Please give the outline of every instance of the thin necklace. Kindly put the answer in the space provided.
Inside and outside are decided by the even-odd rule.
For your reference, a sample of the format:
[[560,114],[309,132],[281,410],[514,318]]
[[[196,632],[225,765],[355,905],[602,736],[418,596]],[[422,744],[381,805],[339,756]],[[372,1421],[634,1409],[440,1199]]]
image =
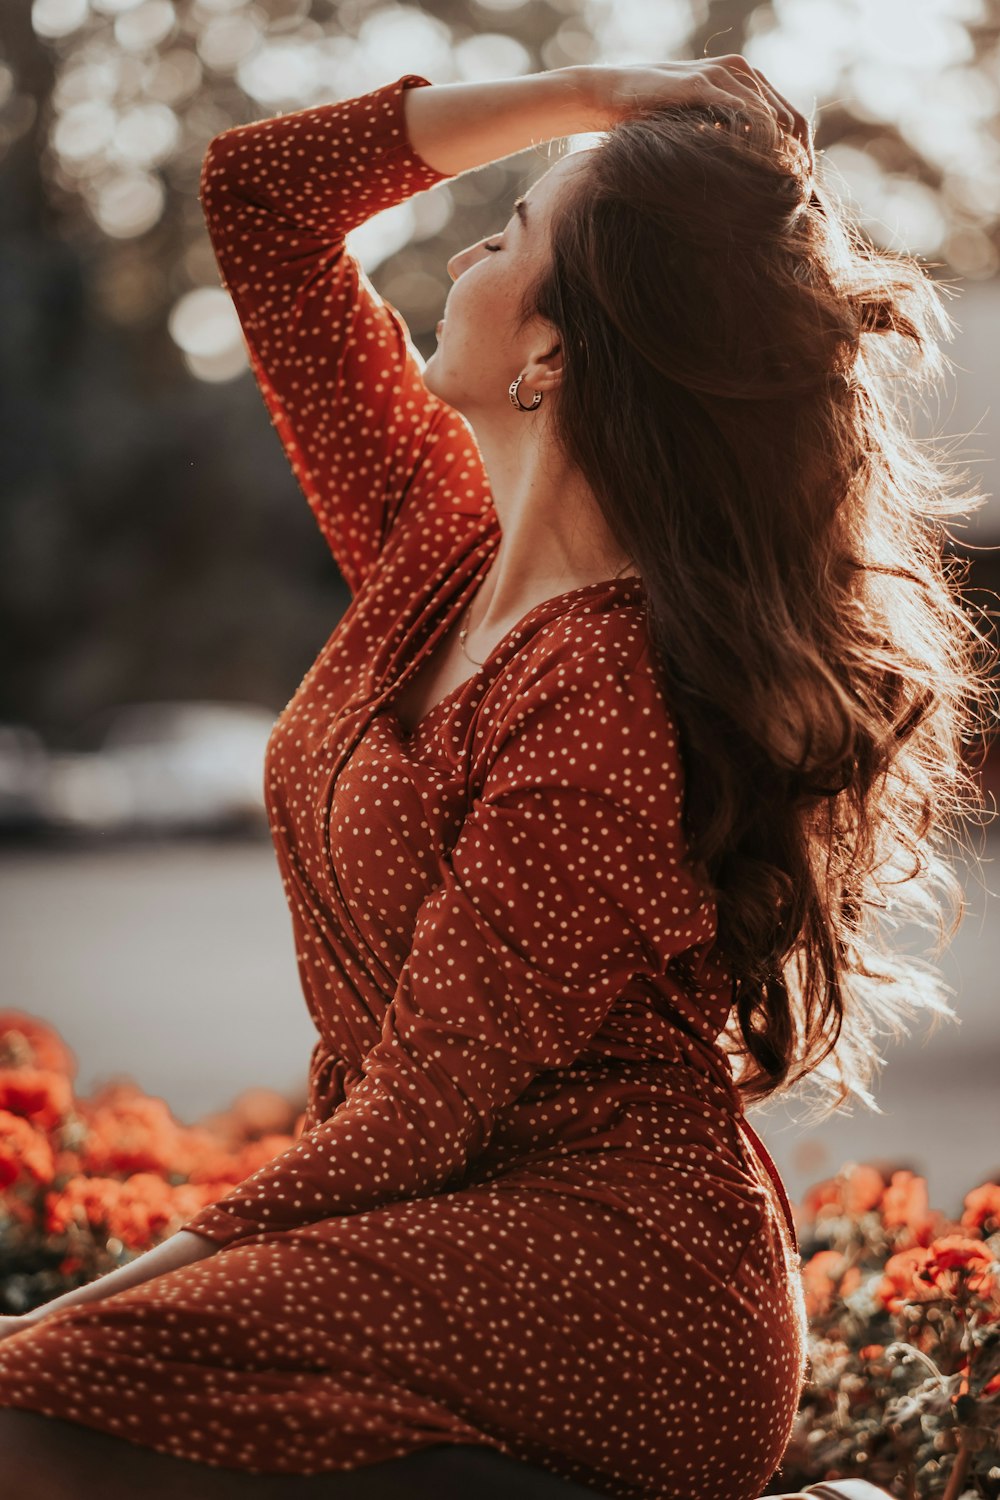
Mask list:
[[[465,623],[459,631],[460,644],[464,653],[469,661],[478,666],[482,666],[486,659],[479,661],[471,657],[466,646],[466,638],[469,625],[469,618],[475,594],[464,612]],[[612,577],[618,579],[629,565],[628,561],[621,570]]]
[[472,658],[469,654],[465,644],[468,627],[468,620],[471,610],[471,605],[471,601],[465,612],[465,618],[466,622],[460,631],[460,641],[462,649],[468,660],[480,666],[485,663]]

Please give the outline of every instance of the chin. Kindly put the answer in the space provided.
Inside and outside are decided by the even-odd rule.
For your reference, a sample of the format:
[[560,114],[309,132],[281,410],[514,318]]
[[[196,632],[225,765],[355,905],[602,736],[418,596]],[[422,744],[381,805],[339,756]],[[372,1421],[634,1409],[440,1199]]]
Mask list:
[[434,354],[432,353],[422,370],[421,375],[425,388],[432,394],[447,400],[445,393],[441,388],[441,383],[438,377],[439,373],[434,362]]

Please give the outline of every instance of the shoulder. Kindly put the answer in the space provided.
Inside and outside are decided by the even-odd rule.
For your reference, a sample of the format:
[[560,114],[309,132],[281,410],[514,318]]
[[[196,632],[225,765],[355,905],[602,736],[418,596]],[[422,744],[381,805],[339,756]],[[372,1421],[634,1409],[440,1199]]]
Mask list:
[[604,596],[579,600],[536,627],[505,664],[493,684],[498,700],[505,697],[512,703],[531,691],[550,693],[573,689],[579,694],[599,691],[602,685],[627,689],[635,676],[648,680],[652,667],[644,606]]
[[607,755],[616,749],[660,756],[671,754],[677,743],[677,726],[662,690],[652,656],[643,600],[632,602],[604,595],[580,601],[542,624],[499,670],[482,703],[489,720],[493,754],[516,736],[533,735],[556,742],[564,734]]

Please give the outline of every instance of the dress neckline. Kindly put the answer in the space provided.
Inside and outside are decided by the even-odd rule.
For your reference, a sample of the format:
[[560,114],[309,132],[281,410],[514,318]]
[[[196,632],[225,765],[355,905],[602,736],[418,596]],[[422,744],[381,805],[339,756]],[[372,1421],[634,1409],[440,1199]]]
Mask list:
[[[499,640],[475,672],[433,703],[410,730],[403,725],[394,702],[411,675],[452,625],[471,595],[460,590],[450,601],[439,629],[417,654],[410,660],[393,686],[392,697],[381,710],[395,725],[400,739],[406,744],[416,740],[430,720],[463,693],[471,691],[495,658],[503,652],[511,638],[522,633],[535,616],[541,614],[555,618],[565,610],[567,603],[582,597],[621,590],[626,593],[639,592],[645,585],[640,574],[619,575],[568,590],[541,601],[526,612]],[[455,597],[460,601],[455,608]]]

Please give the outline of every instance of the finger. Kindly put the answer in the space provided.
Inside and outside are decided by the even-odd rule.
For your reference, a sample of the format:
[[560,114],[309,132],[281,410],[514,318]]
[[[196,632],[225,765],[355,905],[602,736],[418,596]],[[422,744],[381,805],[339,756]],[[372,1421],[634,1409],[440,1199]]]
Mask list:
[[747,84],[761,100],[772,108],[784,130],[800,139],[804,145],[809,146],[808,123],[761,75],[751,72],[743,75]]
[[799,139],[809,155],[811,166],[815,165],[811,125],[807,118],[773,87],[763,74],[756,70],[741,55],[733,55],[727,62],[728,70],[732,73],[733,82],[738,86],[742,84],[753,90],[757,97],[774,109],[784,128]]
[[800,142],[808,153],[811,167],[815,165],[812,127],[810,122],[804,114],[797,109],[776,90],[759,73],[754,76],[790,122],[786,127]]

